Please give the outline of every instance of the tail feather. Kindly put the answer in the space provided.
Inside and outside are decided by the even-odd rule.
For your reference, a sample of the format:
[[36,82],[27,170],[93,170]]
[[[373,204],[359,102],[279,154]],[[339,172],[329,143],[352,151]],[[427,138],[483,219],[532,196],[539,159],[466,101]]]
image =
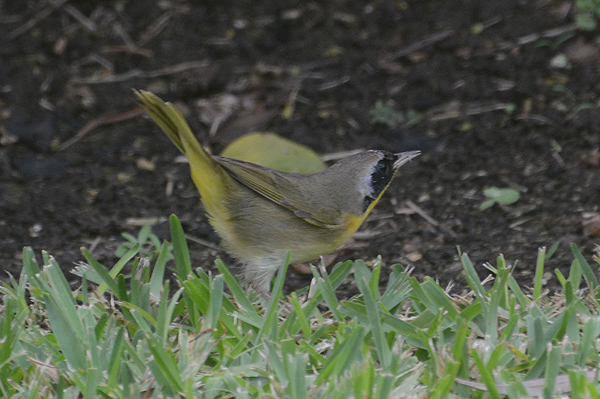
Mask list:
[[139,104],[159,126],[180,151],[188,158],[190,166],[192,178],[209,213],[213,216],[220,211],[226,194],[224,183],[225,173],[222,169],[203,148],[194,135],[181,112],[171,103],[166,103],[151,92],[143,91],[133,91],[143,104]]

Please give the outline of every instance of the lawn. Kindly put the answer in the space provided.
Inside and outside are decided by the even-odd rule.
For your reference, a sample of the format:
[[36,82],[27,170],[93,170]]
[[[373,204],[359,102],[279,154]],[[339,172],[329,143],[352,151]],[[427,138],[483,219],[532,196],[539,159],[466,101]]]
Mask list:
[[[361,260],[337,264],[329,274],[314,266],[311,288],[282,297],[283,277],[288,265],[284,258],[270,299],[243,288],[221,259],[215,262],[220,274],[213,276],[192,267],[179,219],[171,217],[172,244],[160,242],[145,228],[114,266],[107,267],[97,262],[87,250],[82,250],[86,260],[73,271],[81,277],[81,283],[70,286],[55,259],[44,251],[39,262],[30,247],[23,250],[23,274],[1,288],[3,312],[0,317],[0,388],[4,397],[17,398],[151,398],[174,397],[201,398],[523,398],[529,396],[587,398],[598,398],[597,370],[600,329],[598,282],[591,266],[574,245],[569,276],[554,271],[562,289],[552,294],[543,289],[542,280],[549,275],[543,266],[554,250],[540,249],[532,289],[518,286],[503,256],[498,256],[496,265],[486,265],[490,277],[481,282],[467,254],[460,255],[470,293],[458,297],[428,278],[419,283],[401,264],[386,266],[380,258],[369,267]],[[336,298],[335,288],[353,275],[361,294],[341,302]],[[392,269],[386,288],[379,290],[380,271],[387,266]],[[175,264],[176,286],[164,278],[170,264]]]

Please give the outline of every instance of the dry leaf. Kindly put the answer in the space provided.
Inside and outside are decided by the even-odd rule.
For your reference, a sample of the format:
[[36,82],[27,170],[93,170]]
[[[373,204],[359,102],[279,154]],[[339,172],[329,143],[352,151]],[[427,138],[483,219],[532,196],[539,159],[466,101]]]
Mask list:
[[582,218],[583,216],[582,224],[583,230],[583,234],[588,237],[600,237],[600,213],[596,212],[590,212],[588,213],[583,213]]
[[326,166],[316,152],[304,146],[287,139],[280,137],[273,133],[260,133],[256,132],[245,135],[232,143],[222,152],[221,156],[231,158],[242,160],[281,171],[292,173],[307,174],[313,174],[324,170]]

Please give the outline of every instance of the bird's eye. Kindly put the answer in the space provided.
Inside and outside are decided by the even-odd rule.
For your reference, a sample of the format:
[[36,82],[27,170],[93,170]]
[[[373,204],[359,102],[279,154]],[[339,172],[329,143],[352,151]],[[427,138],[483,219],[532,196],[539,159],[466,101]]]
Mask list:
[[387,171],[388,167],[387,163],[383,162],[379,162],[377,165],[377,170],[380,172],[385,173]]

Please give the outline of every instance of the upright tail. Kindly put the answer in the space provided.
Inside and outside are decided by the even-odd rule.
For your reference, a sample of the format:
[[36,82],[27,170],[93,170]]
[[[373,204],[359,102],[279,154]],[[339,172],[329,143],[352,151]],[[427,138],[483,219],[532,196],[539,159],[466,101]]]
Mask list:
[[133,91],[142,103],[141,106],[159,126],[181,152],[187,157],[189,161],[192,178],[199,192],[209,214],[214,215],[218,213],[226,196],[226,188],[224,183],[225,173],[221,166],[217,164],[198,142],[181,112],[171,103],[166,103],[150,91]]

